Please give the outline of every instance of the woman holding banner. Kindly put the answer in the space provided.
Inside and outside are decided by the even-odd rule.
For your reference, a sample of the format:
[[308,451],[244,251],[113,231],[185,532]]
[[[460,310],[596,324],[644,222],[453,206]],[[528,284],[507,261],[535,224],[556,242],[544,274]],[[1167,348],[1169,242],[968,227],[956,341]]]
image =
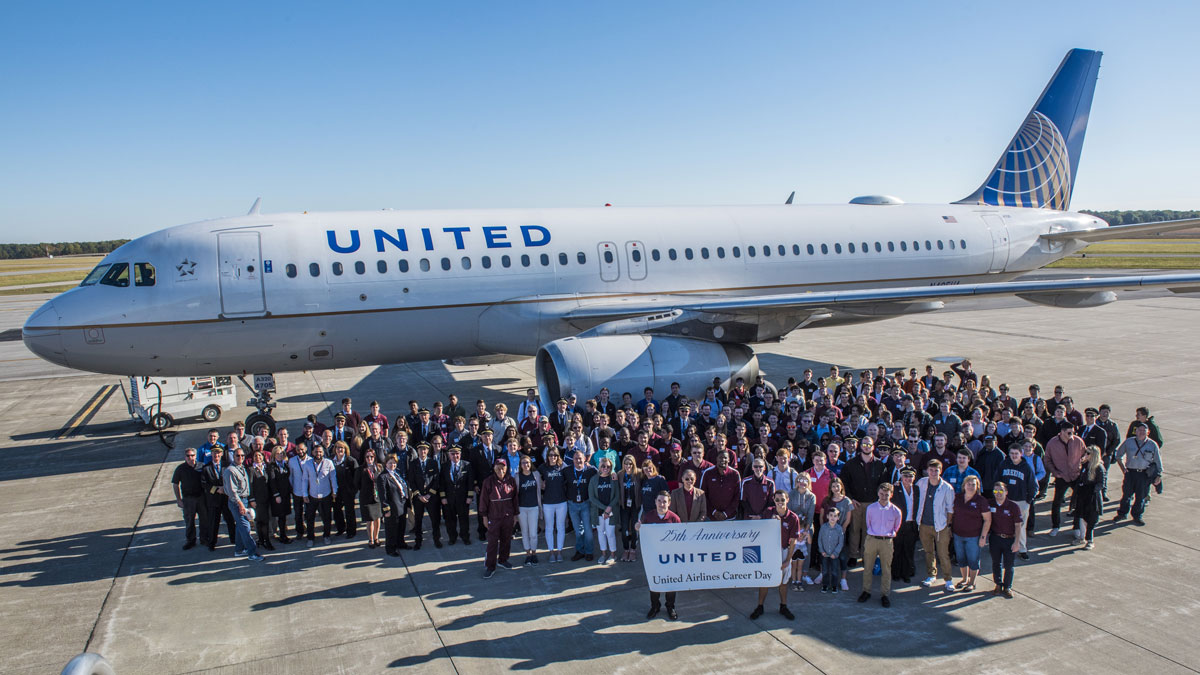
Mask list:
[[[665,491],[659,491],[655,498],[655,508],[644,512],[634,525],[635,530],[640,531],[642,524],[658,524],[669,523],[680,524],[680,518],[670,510],[671,495]],[[651,606],[647,614],[647,619],[653,619],[661,609],[660,599],[661,593],[650,591],[650,598]],[[666,592],[666,606],[668,618],[673,621],[678,618],[675,608],[676,592]]]

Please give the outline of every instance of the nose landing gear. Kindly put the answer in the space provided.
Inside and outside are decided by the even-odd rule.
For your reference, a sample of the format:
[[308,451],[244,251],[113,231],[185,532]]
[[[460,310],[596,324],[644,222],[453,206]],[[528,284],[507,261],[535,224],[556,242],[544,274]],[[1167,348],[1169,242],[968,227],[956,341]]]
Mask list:
[[270,412],[278,405],[271,399],[276,390],[273,374],[255,374],[253,384],[248,381],[244,375],[238,376],[241,381],[254,395],[246,404],[256,408],[256,412],[250,414],[245,420],[246,432],[252,437],[258,435],[264,426],[269,430],[268,434],[274,436],[276,429],[276,423]]

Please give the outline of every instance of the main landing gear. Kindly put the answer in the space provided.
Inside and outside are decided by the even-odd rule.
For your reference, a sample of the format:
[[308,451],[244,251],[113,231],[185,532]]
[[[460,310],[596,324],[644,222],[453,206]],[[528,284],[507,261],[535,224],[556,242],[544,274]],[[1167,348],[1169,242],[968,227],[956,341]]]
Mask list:
[[271,399],[276,390],[275,380],[273,374],[255,374],[253,384],[248,381],[245,375],[240,375],[239,379],[255,396],[248,400],[247,405],[256,407],[256,412],[250,414],[245,420],[246,432],[250,437],[258,436],[263,427],[269,429],[269,435],[274,436],[276,429],[276,423],[270,412],[278,405]]

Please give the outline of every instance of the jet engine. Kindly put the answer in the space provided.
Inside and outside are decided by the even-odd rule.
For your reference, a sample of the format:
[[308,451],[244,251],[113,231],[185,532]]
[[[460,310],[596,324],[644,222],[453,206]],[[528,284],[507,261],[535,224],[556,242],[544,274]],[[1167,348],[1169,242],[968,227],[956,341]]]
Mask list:
[[666,395],[672,382],[679,382],[683,393],[693,396],[701,392],[718,377],[724,387],[740,376],[749,384],[759,373],[757,357],[749,347],[739,344],[725,344],[685,338],[634,334],[564,338],[547,343],[539,349],[535,361],[537,383],[545,410],[552,410],[554,401],[575,392],[581,401],[595,396],[602,387],[609,387],[614,401],[619,401],[621,393],[629,391],[638,401],[645,386],[652,386],[659,398]]
[[1018,297],[1035,304],[1060,308],[1084,308],[1100,306],[1113,302],[1118,298],[1114,291],[1054,291],[1050,292],[1018,293]]

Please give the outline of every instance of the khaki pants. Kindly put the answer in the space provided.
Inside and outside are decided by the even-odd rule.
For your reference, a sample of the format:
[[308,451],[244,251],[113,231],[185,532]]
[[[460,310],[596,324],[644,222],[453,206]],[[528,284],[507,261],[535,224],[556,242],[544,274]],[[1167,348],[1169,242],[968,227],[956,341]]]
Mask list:
[[863,542],[866,535],[866,510],[869,503],[864,503],[860,502],[857,506],[853,508],[848,525],[849,540],[848,545],[848,555],[852,558],[857,558],[862,557],[863,551]]
[[870,592],[873,582],[873,573],[874,561],[878,556],[881,566],[881,593],[885,596],[889,594],[891,583],[891,565],[893,554],[893,539],[867,536],[864,543],[863,568],[863,592]]
[[951,538],[951,528],[947,526],[941,530],[935,530],[934,526],[920,525],[919,530],[919,535],[925,554],[927,577],[938,577],[939,570],[944,581],[950,581],[952,577],[952,571],[949,556],[949,549]]
[[1012,500],[1017,504],[1020,509],[1022,517],[1022,522],[1017,529],[1017,541],[1019,545],[1019,552],[1027,552],[1027,531],[1026,524],[1028,520],[1030,508],[1030,502],[1026,501],[1020,501]]

